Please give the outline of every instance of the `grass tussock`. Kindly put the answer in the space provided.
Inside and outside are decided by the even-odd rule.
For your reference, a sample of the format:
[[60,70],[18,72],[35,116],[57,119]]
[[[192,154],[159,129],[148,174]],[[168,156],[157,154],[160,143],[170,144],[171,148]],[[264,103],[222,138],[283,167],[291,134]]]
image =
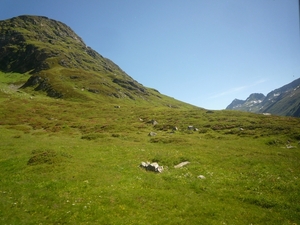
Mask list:
[[32,155],[29,160],[28,159],[27,165],[31,165],[50,164],[57,164],[61,162],[65,159],[68,158],[72,158],[72,156],[70,154],[61,152],[62,153],[59,153],[53,150],[33,150],[32,153]]

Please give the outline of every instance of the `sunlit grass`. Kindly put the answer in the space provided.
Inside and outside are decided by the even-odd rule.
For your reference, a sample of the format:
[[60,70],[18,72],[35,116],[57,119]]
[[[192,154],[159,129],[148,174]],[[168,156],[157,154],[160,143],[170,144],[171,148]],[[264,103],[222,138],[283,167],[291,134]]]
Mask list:
[[[299,119],[294,118],[258,115],[240,112],[222,111],[207,112],[207,110],[186,106],[175,108],[159,105],[150,107],[151,103],[136,101],[129,101],[124,104],[120,99],[105,103],[96,101],[84,102],[75,102],[52,99],[42,96],[20,95],[16,92],[2,94],[0,113],[0,197],[0,220],[2,224],[142,224],[149,222],[156,224],[300,224],[299,153],[300,130]],[[156,161],[165,168],[163,173],[156,174],[139,167],[142,161]],[[183,168],[175,169],[173,166],[183,161],[191,162]],[[191,131],[186,128],[192,124],[198,131]],[[154,119],[159,123],[155,126],[148,122]],[[147,136],[152,130],[157,136]],[[199,179],[198,175],[202,175],[207,179]],[[286,148],[288,144],[294,148]],[[172,130],[176,126],[178,131]]]

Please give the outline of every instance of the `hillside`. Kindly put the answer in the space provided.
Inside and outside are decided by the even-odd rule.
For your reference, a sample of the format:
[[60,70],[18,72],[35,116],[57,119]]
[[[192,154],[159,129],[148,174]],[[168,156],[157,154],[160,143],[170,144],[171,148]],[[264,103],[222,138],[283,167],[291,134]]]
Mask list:
[[[53,20],[46,17],[36,16],[21,16],[0,22],[0,71],[7,73],[11,72],[31,75],[27,81],[21,88],[25,91],[34,93],[35,91],[44,92],[51,97],[78,100],[93,100],[122,98],[133,100],[143,100],[167,105],[174,104],[174,100],[167,99],[156,90],[145,87],[133,79],[109,59],[105,58],[91,48],[87,46],[79,36],[66,25],[58,21]],[[177,104],[183,104],[178,101]]]
[[[83,41],[64,24],[44,17],[23,16],[0,22],[0,50],[0,151],[0,224],[129,224],[138,225],[147,223],[158,224],[300,224],[300,164],[300,118],[258,114],[231,110],[208,110],[190,105],[159,93],[154,89],[144,87],[128,75],[112,62],[84,45]],[[161,173],[145,169],[142,162],[156,163],[163,168]],[[251,95],[250,101],[263,96]]]
[[228,105],[226,109],[245,111],[259,113],[269,113],[277,115],[290,116],[300,117],[300,78],[290,83],[272,91],[265,96],[262,94],[252,94],[245,100],[240,100],[236,99],[229,105]]

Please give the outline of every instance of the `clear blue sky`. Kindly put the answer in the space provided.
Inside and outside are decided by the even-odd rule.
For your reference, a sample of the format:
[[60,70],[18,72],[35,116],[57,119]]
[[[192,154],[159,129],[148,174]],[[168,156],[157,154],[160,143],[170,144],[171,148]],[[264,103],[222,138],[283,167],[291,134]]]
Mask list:
[[8,19],[20,15],[42,15],[63,22],[72,28],[85,42],[89,46],[105,57],[109,58],[121,67],[130,76],[145,86],[154,88],[167,95],[191,104],[210,109],[224,109],[234,98],[245,99],[252,93],[261,93],[265,94],[288,83],[300,77],[300,48],[299,13],[298,0],[147,0],[0,0],[0,20]]

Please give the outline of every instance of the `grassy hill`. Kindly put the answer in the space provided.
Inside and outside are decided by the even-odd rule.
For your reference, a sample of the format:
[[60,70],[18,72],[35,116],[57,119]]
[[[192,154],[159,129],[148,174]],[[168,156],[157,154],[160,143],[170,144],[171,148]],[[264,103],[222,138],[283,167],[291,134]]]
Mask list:
[[[2,80],[0,96],[1,105],[0,112],[0,158],[1,178],[0,187],[1,200],[0,207],[0,219],[3,224],[142,224],[149,221],[155,224],[294,224],[300,223],[299,161],[300,155],[299,148],[300,132],[299,119],[287,117],[267,116],[235,111],[209,111],[184,105],[175,108],[159,105],[149,107],[149,103],[128,101],[117,99],[113,102],[77,102],[51,98],[40,95],[33,96],[21,90],[15,90],[9,79],[16,77],[1,73]],[[141,161],[157,162],[164,167],[164,172],[157,174],[139,167]],[[188,160],[191,164],[175,170],[174,165]],[[187,129],[191,125],[198,129],[196,132]],[[159,123],[153,127],[150,120],[155,120]],[[152,131],[158,134],[152,137],[147,135]],[[203,175],[207,179],[198,179],[198,175]],[[174,126],[178,127],[178,131],[171,131]]]
[[80,101],[106,99],[107,97],[116,98],[124,98],[134,100],[158,101],[162,97],[159,92],[145,87],[133,79],[114,63],[110,60],[104,57],[86,45],[80,37],[76,34],[66,25],[60,22],[45,17],[24,15],[7,20],[0,21],[0,34],[2,38],[0,40],[0,71],[6,72],[26,74],[32,75],[23,86],[28,91],[37,92],[43,92],[51,97]]
[[[112,82],[116,78],[109,72],[98,72],[92,69],[66,67],[56,64],[52,67],[46,59],[47,68],[39,70],[12,71],[3,69],[0,73],[0,197],[0,224],[210,224],[300,224],[300,153],[299,149],[300,133],[300,118],[261,115],[236,111],[210,111],[187,104],[161,94],[157,91],[143,86],[119,71],[118,81]],[[149,172],[139,166],[142,161],[157,162],[164,167],[164,172],[160,173]],[[105,78],[110,86],[96,84],[93,88],[90,79],[93,75],[97,79]],[[174,168],[179,162],[189,161],[189,164],[181,168]],[[87,89],[101,89],[101,93],[88,91]],[[118,97],[107,93],[125,93]],[[149,132],[155,132],[156,136],[149,136]],[[206,179],[200,179],[198,175],[203,175]],[[192,125],[195,129],[191,130],[187,127]],[[152,120],[158,121],[154,126]]]

